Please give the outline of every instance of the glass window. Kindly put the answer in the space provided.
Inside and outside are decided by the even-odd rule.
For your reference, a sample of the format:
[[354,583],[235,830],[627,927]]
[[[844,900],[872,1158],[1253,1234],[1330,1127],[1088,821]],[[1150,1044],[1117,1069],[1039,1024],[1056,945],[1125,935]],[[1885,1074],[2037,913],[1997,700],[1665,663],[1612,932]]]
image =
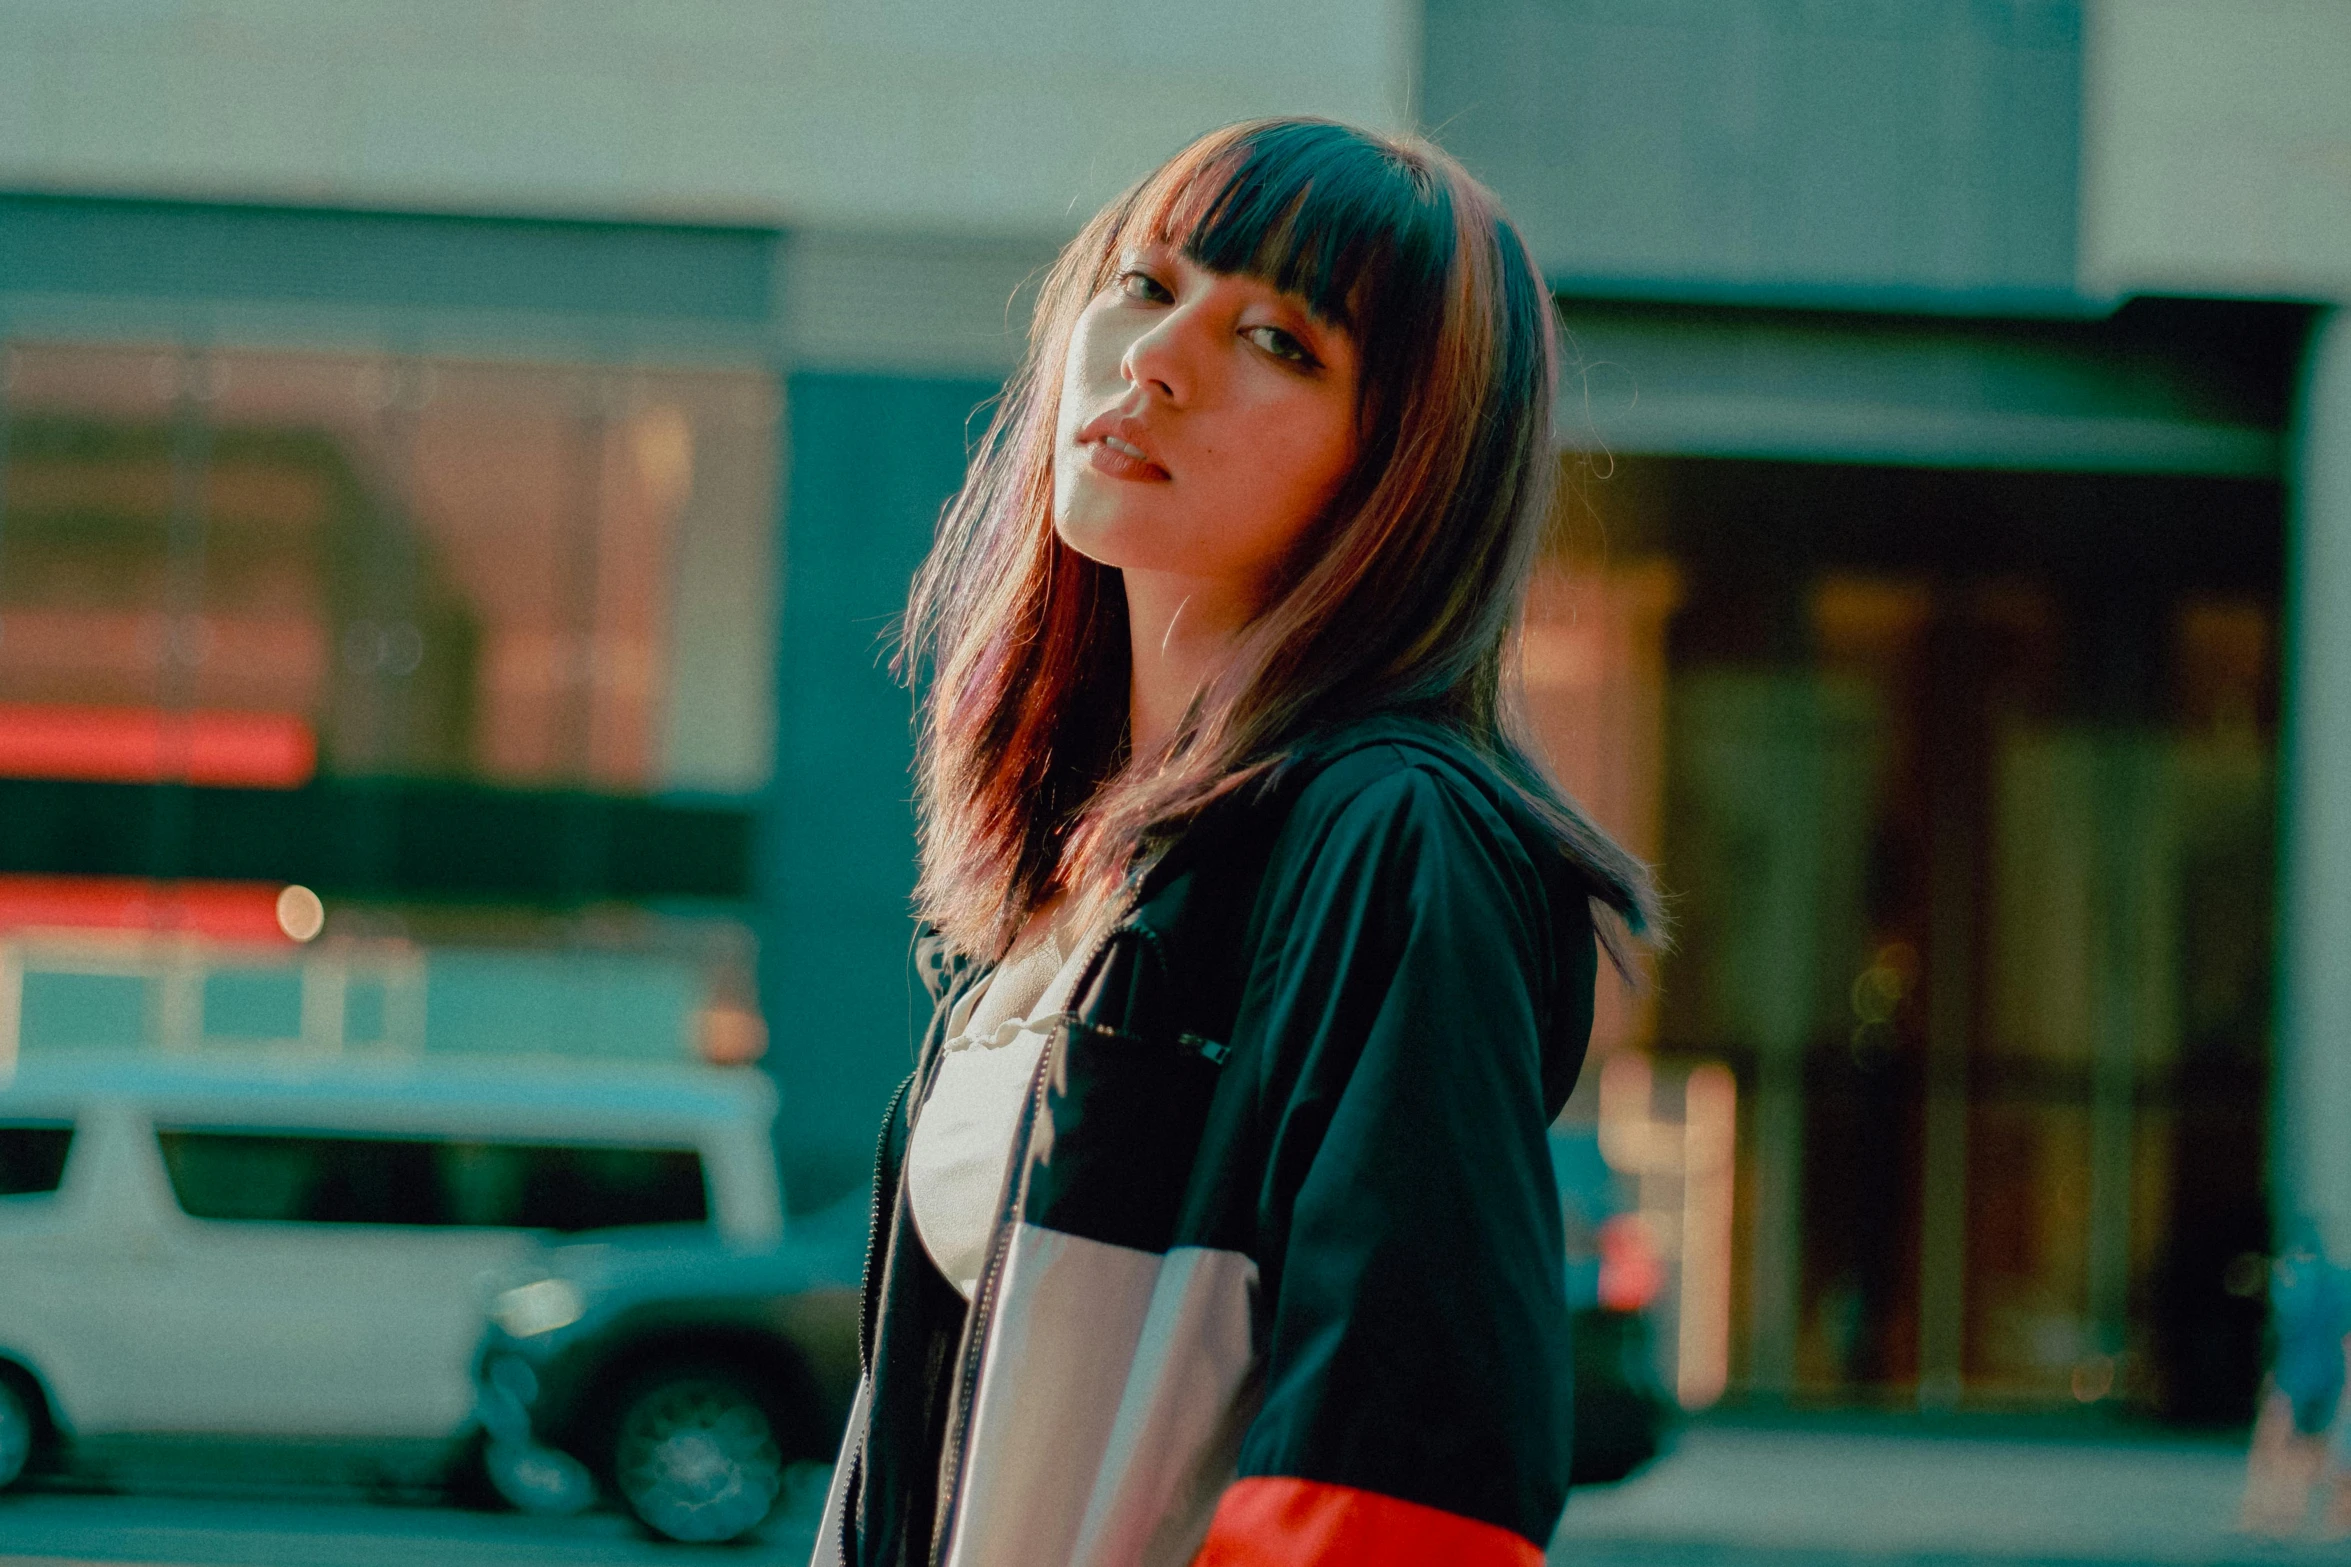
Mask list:
[[756,371],[473,362],[369,355],[19,343],[0,350],[7,480],[0,554],[0,709],[21,733],[0,767],[23,775],[297,785],[315,768],[333,775],[457,776],[512,786],[751,793],[770,770],[770,659],[743,654],[772,641],[776,386]]
[[198,1218],[245,1221],[526,1228],[571,1232],[624,1225],[707,1222],[708,1208],[701,1158],[691,1149],[637,1146],[469,1141],[168,1128],[158,1134],[175,1196],[185,1213]]
[[[1708,1341],[1669,1336],[1766,1396],[2074,1407],[2117,1400],[2197,1420],[2245,1420],[2258,1382],[2259,1322],[2227,1281],[2266,1249],[2265,1162],[2282,492],[2267,480],[1997,472],[1629,457],[1604,481],[1567,458],[1560,530],[1529,603],[1523,646],[1527,715],[1555,770],[1602,824],[1662,868],[1674,935],[1645,998],[1602,982],[1591,1052],[1647,1051],[1672,1068],[1719,1063],[1739,1076],[1727,1290],[1703,1319]],[[1688,1218],[1694,1185],[1643,1176],[1643,1198],[1667,1224]]]
[[155,983],[146,975],[63,971],[29,971],[22,975],[19,997],[19,1047],[24,1050],[104,1048],[138,1044],[147,1037],[156,1006]]
[[201,1031],[208,1039],[293,1040],[303,1036],[302,1002],[303,980],[300,971],[289,967],[273,969],[219,968],[203,976],[200,994]]
[[58,1190],[74,1133],[71,1124],[54,1122],[0,1122],[0,1197],[43,1194]]

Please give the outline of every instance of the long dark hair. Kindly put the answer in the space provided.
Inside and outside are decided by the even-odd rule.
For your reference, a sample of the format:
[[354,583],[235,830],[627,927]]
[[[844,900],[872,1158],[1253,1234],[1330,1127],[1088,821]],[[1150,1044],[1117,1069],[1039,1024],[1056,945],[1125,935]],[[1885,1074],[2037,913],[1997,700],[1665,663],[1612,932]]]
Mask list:
[[[965,951],[995,956],[1059,888],[1095,895],[1165,846],[1209,805],[1274,768],[1308,731],[1373,711],[1411,709],[1452,728],[1522,793],[1587,877],[1610,951],[1624,967],[1622,932],[1652,928],[1656,899],[1647,870],[1573,806],[1522,739],[1510,679],[1517,626],[1558,480],[1551,422],[1558,338],[1550,295],[1521,237],[1490,193],[1434,144],[1315,119],[1238,124],[1203,137],[1098,213],[1063,251],[1041,287],[1024,361],[1008,385],[912,592],[898,668],[907,679],[927,670],[919,734],[920,912]],[[1264,279],[1351,333],[1359,354],[1358,467],[1283,563],[1270,594],[1160,755],[1128,754],[1129,635],[1120,577],[1061,542],[1052,525],[1053,453],[1066,350],[1077,315],[1110,283],[1122,252],[1142,242],[1170,245],[1207,270]]]

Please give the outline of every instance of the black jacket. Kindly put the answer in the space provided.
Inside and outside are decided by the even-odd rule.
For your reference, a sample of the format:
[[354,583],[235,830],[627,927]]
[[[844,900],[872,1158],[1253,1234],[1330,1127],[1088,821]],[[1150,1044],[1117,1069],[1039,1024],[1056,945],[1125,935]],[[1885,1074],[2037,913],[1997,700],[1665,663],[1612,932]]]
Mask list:
[[1569,1468],[1569,1352],[1561,1232],[1545,1137],[1579,1070],[1590,1028],[1596,957],[1587,878],[1518,796],[1467,746],[1433,723],[1392,715],[1330,732],[1302,749],[1272,784],[1206,817],[1134,884],[1079,980],[1071,1022],[1050,1043],[1016,1139],[988,1261],[969,1307],[927,1262],[898,1181],[904,1150],[955,1003],[988,972],[928,938],[919,947],[935,1006],[916,1069],[891,1104],[878,1155],[859,1400],[836,1472],[819,1564],[1293,1563],[1355,1561],[1372,1538],[1403,1560],[1535,1564],[1564,1504]]

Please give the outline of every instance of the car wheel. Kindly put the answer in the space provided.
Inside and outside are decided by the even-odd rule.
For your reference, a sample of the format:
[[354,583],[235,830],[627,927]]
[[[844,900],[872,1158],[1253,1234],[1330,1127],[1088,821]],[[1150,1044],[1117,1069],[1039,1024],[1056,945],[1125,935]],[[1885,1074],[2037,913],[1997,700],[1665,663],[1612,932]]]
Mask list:
[[621,1402],[614,1428],[612,1466],[615,1489],[634,1516],[653,1533],[680,1542],[713,1543],[737,1539],[765,1522],[785,1488],[787,1463],[768,1404],[739,1371],[721,1367],[671,1368],[643,1378]]
[[10,1377],[0,1376],[0,1489],[5,1489],[21,1477],[31,1456],[37,1431],[36,1420],[32,1407],[17,1384]]

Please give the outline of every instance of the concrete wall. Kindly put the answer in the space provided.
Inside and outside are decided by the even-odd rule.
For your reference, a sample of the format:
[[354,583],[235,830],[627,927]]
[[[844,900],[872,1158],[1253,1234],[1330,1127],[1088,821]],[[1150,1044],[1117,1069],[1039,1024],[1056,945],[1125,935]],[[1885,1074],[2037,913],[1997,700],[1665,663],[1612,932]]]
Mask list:
[[1949,309],[2047,308],[2073,291],[2080,20],[2079,0],[1881,0],[1862,6],[1796,0],[1427,0],[1424,120],[1512,206],[1545,268],[1570,292],[1795,298]]
[[1012,0],[343,0],[323,5],[297,0],[0,0],[0,184],[444,208],[724,218],[803,225],[1058,233],[1191,135],[1228,120],[1271,112],[1315,112],[1379,123],[1398,122],[1416,48],[1412,0],[1191,0],[1168,26],[1125,8]]
[[2156,292],[2351,298],[2351,6],[2332,0],[2099,0],[2090,7],[2083,123],[2082,271],[2085,285],[2100,293]]
[[2344,960],[2351,951],[2351,311],[2337,309],[2315,334],[2304,377],[2295,466],[2295,507],[2290,521],[2288,727],[2283,768],[2285,825],[2276,1035],[2278,1110],[2273,1119],[2275,1208],[2284,1223],[2314,1222],[2344,1260],[2351,1260],[2351,965]]

